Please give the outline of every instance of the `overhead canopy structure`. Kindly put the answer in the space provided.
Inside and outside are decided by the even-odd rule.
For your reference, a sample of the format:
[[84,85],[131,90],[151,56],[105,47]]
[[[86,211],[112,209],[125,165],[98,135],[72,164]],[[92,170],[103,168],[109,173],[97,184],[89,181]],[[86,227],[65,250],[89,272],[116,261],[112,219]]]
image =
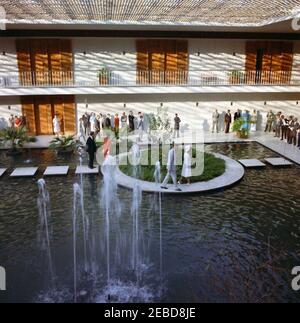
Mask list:
[[29,24],[109,24],[176,25],[211,26],[262,26],[290,19],[300,14],[300,0],[274,0],[272,1],[258,0],[141,0],[0,0],[0,5],[5,9],[6,17],[4,22],[12,24],[28,23]]

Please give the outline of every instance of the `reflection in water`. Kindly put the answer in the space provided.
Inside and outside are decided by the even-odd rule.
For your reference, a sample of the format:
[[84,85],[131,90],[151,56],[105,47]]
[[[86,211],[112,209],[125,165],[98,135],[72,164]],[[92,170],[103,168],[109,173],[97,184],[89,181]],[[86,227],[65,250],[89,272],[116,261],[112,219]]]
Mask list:
[[[84,236],[81,220],[77,227],[77,302],[106,302],[109,294],[112,302],[116,301],[219,302],[238,301],[242,302],[299,301],[299,295],[290,289],[291,269],[299,263],[300,237],[299,190],[300,166],[279,169],[268,166],[264,169],[248,169],[243,180],[231,188],[213,193],[182,196],[161,195],[161,225],[159,213],[159,196],[143,193],[138,216],[138,223],[140,283],[136,285],[136,272],[132,270],[133,239],[132,191],[120,188],[116,192],[117,203],[112,199],[110,206],[113,210],[118,205],[110,218],[110,286],[107,285],[107,262],[105,208],[98,196],[103,189],[103,180],[96,176],[84,176],[84,209],[90,220],[87,246],[88,264],[88,272],[85,271],[84,250]],[[72,302],[74,298],[73,287],[73,183],[79,180],[72,173],[66,177],[47,177],[47,187],[51,200],[51,216],[49,221],[52,262],[55,268],[55,284],[61,288],[50,293],[50,286],[44,264],[45,252],[41,254],[36,246],[36,230],[38,223],[36,198],[38,194],[36,178],[12,179],[6,174],[0,181],[1,200],[0,205],[0,261],[7,271],[9,284],[19,288],[8,289],[6,293],[0,295],[0,301],[43,301]],[[206,146],[206,150],[223,153],[235,159],[254,157],[260,159],[277,155],[257,144],[215,144]],[[76,165],[76,156],[72,157],[70,161],[44,150],[32,151],[32,165],[67,164]],[[0,152],[0,166],[22,165],[21,159],[14,160]],[[163,289],[160,293],[161,262],[163,262]]]

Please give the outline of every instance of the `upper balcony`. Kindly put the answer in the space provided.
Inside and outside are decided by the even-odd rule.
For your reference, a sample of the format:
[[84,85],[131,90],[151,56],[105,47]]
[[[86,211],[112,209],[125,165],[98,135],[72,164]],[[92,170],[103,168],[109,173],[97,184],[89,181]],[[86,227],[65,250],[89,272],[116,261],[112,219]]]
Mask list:
[[[133,93],[137,94],[148,93],[219,93],[256,92],[260,93],[267,92],[299,92],[300,80],[300,73],[293,71],[256,71],[236,70],[232,71],[192,70],[188,71],[184,70],[126,70],[112,71],[104,70],[98,71],[94,70],[80,70],[78,71],[58,71],[43,72],[31,71],[19,73],[18,71],[4,74],[0,74],[0,96],[11,95],[18,95],[85,94],[128,94]],[[32,90],[33,86],[35,89],[33,94]]]

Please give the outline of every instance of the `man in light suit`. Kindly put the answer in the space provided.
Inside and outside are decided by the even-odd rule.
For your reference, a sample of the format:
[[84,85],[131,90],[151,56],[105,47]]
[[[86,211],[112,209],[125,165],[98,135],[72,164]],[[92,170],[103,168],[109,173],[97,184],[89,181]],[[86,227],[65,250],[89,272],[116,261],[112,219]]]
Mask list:
[[162,184],[161,188],[165,189],[169,189],[166,186],[168,183],[171,176],[176,191],[180,191],[182,190],[178,187],[176,177],[176,153],[175,149],[174,142],[170,145],[170,149],[168,153],[167,169],[167,173],[165,178]]

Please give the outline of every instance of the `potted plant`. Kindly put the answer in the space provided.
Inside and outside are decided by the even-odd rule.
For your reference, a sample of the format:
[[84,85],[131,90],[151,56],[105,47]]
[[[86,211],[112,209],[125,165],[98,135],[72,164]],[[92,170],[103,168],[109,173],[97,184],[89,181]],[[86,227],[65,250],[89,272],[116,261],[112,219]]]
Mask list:
[[244,82],[244,73],[238,70],[234,70],[228,73],[230,74],[228,75],[229,79],[229,83],[232,84],[243,84]]
[[245,123],[245,121],[242,117],[237,119],[236,119],[233,124],[232,129],[233,132],[236,132],[236,135],[240,138],[247,139],[249,136],[249,132],[248,128]]
[[25,143],[34,142],[36,141],[36,138],[28,135],[27,132],[26,127],[22,126],[20,127],[9,127],[1,130],[0,133],[0,144],[8,146],[8,150],[7,155],[12,155],[10,156],[21,154],[22,152],[20,148],[22,148]]
[[50,142],[49,149],[55,150],[57,153],[62,154],[71,154],[80,147],[82,146],[82,144],[79,140],[75,138],[75,135],[70,135],[68,136],[60,136],[53,138]]
[[98,70],[98,72],[99,84],[102,85],[108,85],[110,82],[111,75],[111,71],[107,68],[104,67]]

